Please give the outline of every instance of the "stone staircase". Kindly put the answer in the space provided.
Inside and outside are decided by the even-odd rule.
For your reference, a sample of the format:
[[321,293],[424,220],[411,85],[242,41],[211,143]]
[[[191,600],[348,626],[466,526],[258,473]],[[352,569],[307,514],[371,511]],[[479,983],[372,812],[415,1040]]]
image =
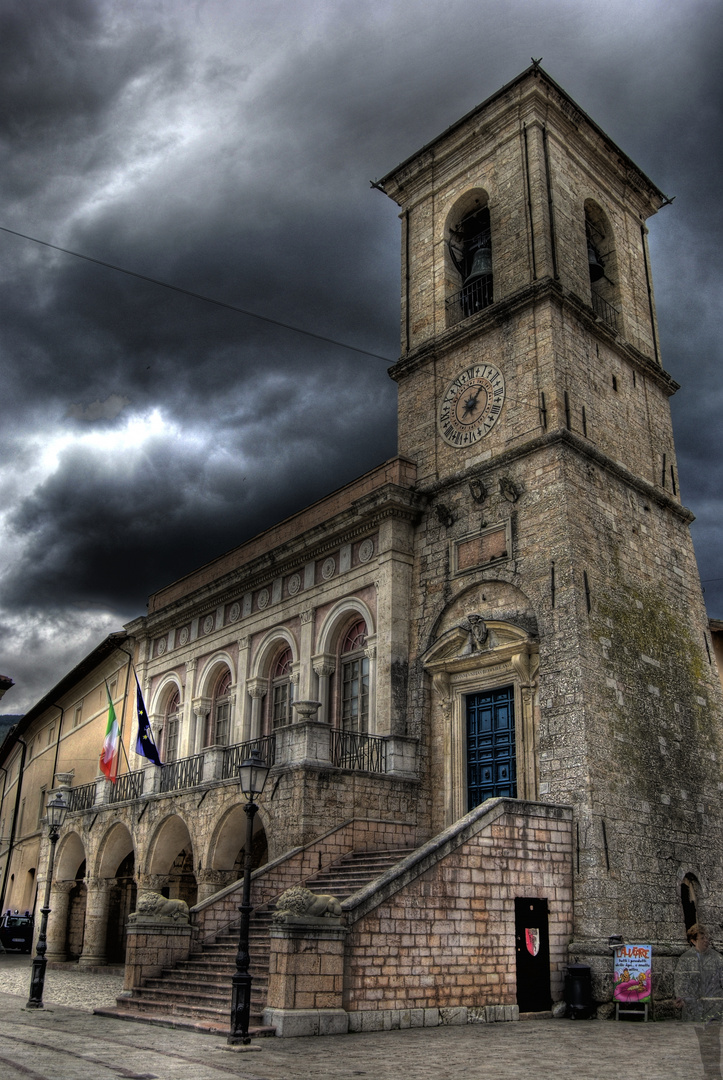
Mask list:
[[[142,987],[134,989],[131,996],[117,998],[116,1008],[94,1010],[100,1015],[221,1033],[228,1032],[231,1001],[231,980],[236,968],[235,961],[238,945],[238,927],[231,926],[209,943],[204,944],[203,949],[155,978],[147,979]],[[328,893],[342,901],[375,880],[408,854],[411,849],[402,848],[373,852],[351,852],[304,882],[306,887],[317,893]],[[273,1029],[263,1027],[263,1013],[267,997],[270,947],[269,933],[275,904],[271,903],[253,910],[250,926],[250,970],[252,977],[251,1032],[258,1035],[273,1034]]]

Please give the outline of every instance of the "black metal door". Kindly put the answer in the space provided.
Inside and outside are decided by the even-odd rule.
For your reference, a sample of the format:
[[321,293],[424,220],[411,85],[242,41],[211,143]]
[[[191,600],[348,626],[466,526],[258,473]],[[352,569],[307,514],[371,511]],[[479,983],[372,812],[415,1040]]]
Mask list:
[[548,899],[530,898],[515,898],[516,971],[517,979],[517,1003],[521,1012],[536,1012],[548,1010],[551,1005],[548,918]]
[[466,701],[467,725],[468,810],[472,809],[487,799],[494,797],[516,797],[516,777],[514,691],[512,686],[487,692],[468,695]]

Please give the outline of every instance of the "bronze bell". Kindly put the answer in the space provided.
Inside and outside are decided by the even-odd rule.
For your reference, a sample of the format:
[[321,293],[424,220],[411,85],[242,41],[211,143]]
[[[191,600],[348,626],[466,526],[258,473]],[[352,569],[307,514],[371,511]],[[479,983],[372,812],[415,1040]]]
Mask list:
[[600,261],[596,250],[592,243],[588,240],[587,249],[588,247],[588,259],[590,279],[593,283],[599,281],[604,275],[604,266]]
[[465,285],[479,278],[492,275],[492,268],[491,247],[487,245],[477,249],[474,254],[472,265],[471,269],[464,282]]

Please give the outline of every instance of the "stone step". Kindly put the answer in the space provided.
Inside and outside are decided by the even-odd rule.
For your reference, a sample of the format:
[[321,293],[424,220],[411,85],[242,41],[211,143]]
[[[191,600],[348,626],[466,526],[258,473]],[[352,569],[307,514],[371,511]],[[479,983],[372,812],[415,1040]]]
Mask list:
[[[130,997],[119,998],[116,1009],[98,1010],[101,1015],[116,1016],[124,1019],[141,1018],[146,1022],[210,1031],[228,1032],[231,997],[231,978],[236,969],[235,958],[238,947],[238,925],[231,924],[218,934],[213,942],[204,943],[202,950],[170,969],[164,970],[159,978],[148,979],[143,987],[135,989]],[[370,883],[408,854],[409,849],[395,849],[377,853],[369,852],[352,853],[307,880],[305,884],[312,892],[325,892],[343,899]],[[249,934],[252,983],[251,1020],[260,1034],[273,1033],[273,1029],[263,1028],[262,1017],[267,996],[271,930],[274,902],[256,910],[253,914]]]

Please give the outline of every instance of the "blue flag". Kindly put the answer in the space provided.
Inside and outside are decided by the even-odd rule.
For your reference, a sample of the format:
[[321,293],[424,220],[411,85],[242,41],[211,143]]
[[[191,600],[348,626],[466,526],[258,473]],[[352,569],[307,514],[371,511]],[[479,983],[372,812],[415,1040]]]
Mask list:
[[137,697],[138,735],[136,745],[136,753],[148,759],[158,766],[162,766],[151,728],[139,683],[136,674]]

